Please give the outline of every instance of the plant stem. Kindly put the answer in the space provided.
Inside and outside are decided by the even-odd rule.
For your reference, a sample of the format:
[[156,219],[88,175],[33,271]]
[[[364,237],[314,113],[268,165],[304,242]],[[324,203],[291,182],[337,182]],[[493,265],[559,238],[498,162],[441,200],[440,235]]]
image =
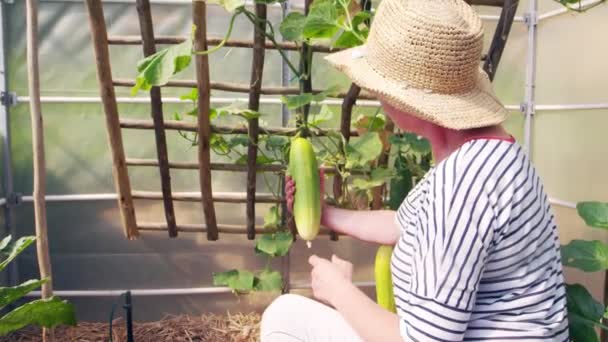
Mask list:
[[220,49],[224,46],[231,35],[236,17],[240,14],[244,12],[246,12],[246,11],[243,6],[242,8],[237,9],[237,10],[231,17],[228,30],[225,36],[220,43],[216,46],[214,48],[203,51],[193,51],[193,54],[200,55],[207,55],[219,50]]
[[264,22],[267,26],[270,31],[270,33],[263,31],[264,36],[270,40],[273,44],[283,59],[291,70],[298,78],[301,77],[299,72],[291,62],[283,49],[279,47],[279,45],[275,38],[275,32],[272,23],[265,19],[260,18],[254,13],[245,9],[244,8],[243,12],[250,21],[255,25],[259,25],[260,22]]

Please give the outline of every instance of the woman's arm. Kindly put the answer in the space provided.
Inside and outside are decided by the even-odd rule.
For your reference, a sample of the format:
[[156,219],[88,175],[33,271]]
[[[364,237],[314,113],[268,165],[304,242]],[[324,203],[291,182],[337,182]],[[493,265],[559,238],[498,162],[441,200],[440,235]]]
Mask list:
[[[400,230],[395,221],[395,211],[389,210],[360,211],[337,208],[326,204],[321,197],[322,208],[321,225],[322,225],[334,231],[348,235],[363,241],[389,245],[395,244],[399,238]],[[285,192],[288,210],[292,212],[294,197],[296,190],[296,185],[292,177],[286,176]],[[321,194],[324,193],[323,171],[320,171],[320,184]]]
[[[311,283],[314,296],[322,301],[330,304],[337,310],[364,341],[369,342],[403,342],[400,332],[399,319],[397,315],[382,308],[368,297],[354,285],[350,279],[349,273],[350,263],[333,256],[331,261],[313,255],[308,259],[312,267],[311,276]],[[345,270],[345,264],[349,265]]]
[[389,245],[395,244],[399,237],[400,231],[395,222],[395,211],[389,210],[374,210],[362,211],[343,209],[324,204],[321,219],[321,224],[334,231],[348,235],[363,241]]
[[374,302],[353,284],[348,282],[347,286],[344,286],[334,300],[332,304],[342,315],[364,341],[403,342],[404,340],[400,333],[399,320],[397,314],[387,311]]

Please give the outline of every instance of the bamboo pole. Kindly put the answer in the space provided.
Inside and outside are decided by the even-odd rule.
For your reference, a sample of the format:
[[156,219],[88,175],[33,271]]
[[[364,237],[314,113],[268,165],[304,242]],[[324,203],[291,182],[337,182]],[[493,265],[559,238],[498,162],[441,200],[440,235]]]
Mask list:
[[[197,83],[199,96],[198,101],[197,121],[198,143],[198,157],[200,166],[199,173],[199,180],[202,197],[202,203],[207,229],[207,240],[218,240],[218,233],[216,215],[212,195],[212,186],[210,162],[210,144],[211,130],[209,114],[210,110],[210,80],[208,55],[197,54],[195,58],[196,65]],[[206,28],[206,2],[200,1],[193,1],[193,23],[195,27],[194,38],[194,51],[207,51],[206,39],[207,35]]]
[[[265,4],[261,3],[255,3],[255,13],[259,21],[254,28],[254,40],[249,99],[248,108],[255,111],[259,111],[260,95],[262,85],[265,54],[265,39],[267,8]],[[249,120],[248,136],[249,140],[247,150],[247,183],[246,187],[247,195],[246,213],[247,233],[248,239],[253,240],[256,233],[255,226],[256,216],[255,218],[256,180],[256,171],[258,147],[259,123],[259,119],[256,118]]]
[[131,188],[125,161],[124,149],[120,129],[120,123],[113,84],[111,68],[107,40],[107,34],[103,11],[102,2],[99,0],[86,0],[88,10],[90,26],[94,48],[100,92],[104,107],[106,122],[106,129],[111,150],[113,164],[112,168],[116,190],[119,195],[118,199],[122,224],[125,230],[126,238],[133,239],[138,236],[135,213],[131,196]]
[[[176,225],[176,221],[174,207],[171,198],[171,180],[170,171],[168,163],[168,155],[166,138],[164,126],[162,99],[160,87],[153,86],[150,91],[151,107],[151,114],[154,124],[155,137],[157,156],[159,163],[159,170],[161,181],[161,187],[163,195],[163,200],[165,216],[168,226],[169,237],[175,237],[178,235]],[[136,4],[143,44],[144,56],[146,57],[156,53],[156,49],[154,41],[154,32],[150,4],[150,0],[137,0]]]
[[[38,0],[26,0],[27,34],[27,54],[28,88],[30,99],[30,112],[32,132],[33,162],[33,191],[35,222],[37,255],[38,265],[41,279],[49,279],[42,286],[42,299],[53,297],[52,273],[48,240],[45,194],[46,190],[45,156],[43,122],[40,98],[40,85],[38,55]],[[54,341],[53,330],[44,328],[42,334],[43,341]]]

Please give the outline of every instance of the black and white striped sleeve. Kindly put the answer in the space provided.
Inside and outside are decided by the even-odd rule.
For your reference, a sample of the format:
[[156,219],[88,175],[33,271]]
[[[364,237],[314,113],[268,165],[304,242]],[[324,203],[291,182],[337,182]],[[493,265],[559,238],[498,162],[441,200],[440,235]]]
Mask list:
[[417,239],[413,254],[412,271],[412,282],[400,324],[401,333],[407,341],[462,341],[467,329],[491,240],[496,225],[495,210],[485,189],[485,182],[480,171],[483,167],[470,160],[470,165],[457,165],[454,161],[437,171],[430,183],[428,193],[417,219]]

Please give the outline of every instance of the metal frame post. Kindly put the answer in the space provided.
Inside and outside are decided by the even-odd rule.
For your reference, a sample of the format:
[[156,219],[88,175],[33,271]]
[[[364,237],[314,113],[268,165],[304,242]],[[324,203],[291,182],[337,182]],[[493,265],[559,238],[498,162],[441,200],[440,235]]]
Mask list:
[[[5,16],[5,9],[6,3],[2,2],[0,4],[0,90],[3,100],[0,106],[0,138],[3,142],[3,146],[2,171],[3,175],[2,180],[2,187],[5,193],[6,199],[3,209],[5,217],[5,227],[3,227],[3,236],[10,234],[14,237],[16,234],[14,219],[13,203],[16,198],[14,194],[12,172],[11,141],[10,133],[9,108],[14,102],[11,100],[12,96],[8,89],[8,84],[6,74],[7,70],[6,65],[5,32],[5,27],[6,23]],[[19,278],[17,263],[9,263],[6,279],[6,283],[10,286],[16,284]]]
[[528,28],[528,48],[526,58],[525,97],[520,110],[525,114],[524,133],[524,148],[532,159],[532,139],[533,119],[535,112],[535,96],[536,74],[537,40],[538,16],[537,10],[538,6],[538,0],[529,0],[529,6],[528,13],[525,13],[524,20]]

